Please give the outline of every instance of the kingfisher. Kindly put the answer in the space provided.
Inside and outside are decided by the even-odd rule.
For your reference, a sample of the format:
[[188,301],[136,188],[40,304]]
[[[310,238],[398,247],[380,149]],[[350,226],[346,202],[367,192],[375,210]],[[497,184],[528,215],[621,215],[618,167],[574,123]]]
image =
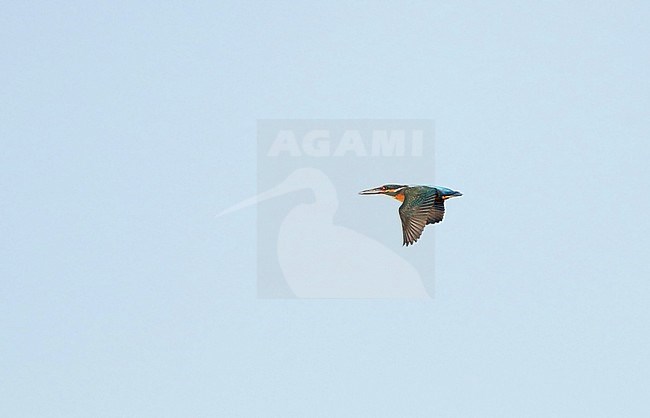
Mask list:
[[403,246],[408,246],[414,244],[420,237],[426,225],[438,223],[443,220],[445,210],[444,203],[449,198],[462,196],[462,193],[443,187],[396,185],[398,184],[387,184],[382,186],[362,191],[358,194],[365,195],[382,194],[390,196],[403,203],[399,208],[399,214],[401,219],[403,234]]

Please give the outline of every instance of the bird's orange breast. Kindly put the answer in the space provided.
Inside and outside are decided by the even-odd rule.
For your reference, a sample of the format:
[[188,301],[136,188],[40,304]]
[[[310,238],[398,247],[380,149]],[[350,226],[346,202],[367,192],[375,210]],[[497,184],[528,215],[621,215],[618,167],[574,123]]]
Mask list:
[[403,193],[399,193],[394,196],[395,199],[401,202],[403,202],[405,197]]

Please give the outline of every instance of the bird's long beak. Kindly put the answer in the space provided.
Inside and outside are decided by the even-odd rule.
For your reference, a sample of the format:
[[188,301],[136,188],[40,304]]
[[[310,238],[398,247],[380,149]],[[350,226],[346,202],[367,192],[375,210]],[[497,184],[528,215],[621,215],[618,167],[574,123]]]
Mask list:
[[381,190],[381,187],[377,187],[379,188],[376,188],[365,190],[359,192],[360,195],[365,195],[382,194],[385,192]]

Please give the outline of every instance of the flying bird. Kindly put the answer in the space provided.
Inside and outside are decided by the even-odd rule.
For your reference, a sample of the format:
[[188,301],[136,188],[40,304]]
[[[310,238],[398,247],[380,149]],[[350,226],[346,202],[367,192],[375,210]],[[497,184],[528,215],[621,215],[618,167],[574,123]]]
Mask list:
[[389,184],[378,187],[362,191],[358,194],[365,195],[382,194],[390,196],[403,203],[399,208],[399,214],[401,219],[403,234],[403,245],[408,246],[414,244],[420,237],[426,225],[438,223],[443,220],[445,210],[444,203],[449,198],[462,196],[462,193],[444,187],[416,186]]

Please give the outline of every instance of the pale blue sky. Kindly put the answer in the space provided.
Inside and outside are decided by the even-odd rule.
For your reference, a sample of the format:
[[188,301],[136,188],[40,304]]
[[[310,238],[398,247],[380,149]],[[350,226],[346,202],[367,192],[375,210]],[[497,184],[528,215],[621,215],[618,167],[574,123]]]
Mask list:
[[[650,412],[650,308],[648,161],[650,156],[650,8],[646,2],[354,2],[275,2],[12,2],[0,6],[1,81],[0,86],[0,237],[2,248],[0,268],[0,416],[330,416],[549,417],[648,416]],[[256,192],[256,120],[260,118],[426,118],[436,122],[435,182],[464,192],[436,232],[436,293],[434,301],[256,300],[255,209],[215,220],[216,212]],[[370,187],[392,179],[371,179],[351,170],[350,179]]]

